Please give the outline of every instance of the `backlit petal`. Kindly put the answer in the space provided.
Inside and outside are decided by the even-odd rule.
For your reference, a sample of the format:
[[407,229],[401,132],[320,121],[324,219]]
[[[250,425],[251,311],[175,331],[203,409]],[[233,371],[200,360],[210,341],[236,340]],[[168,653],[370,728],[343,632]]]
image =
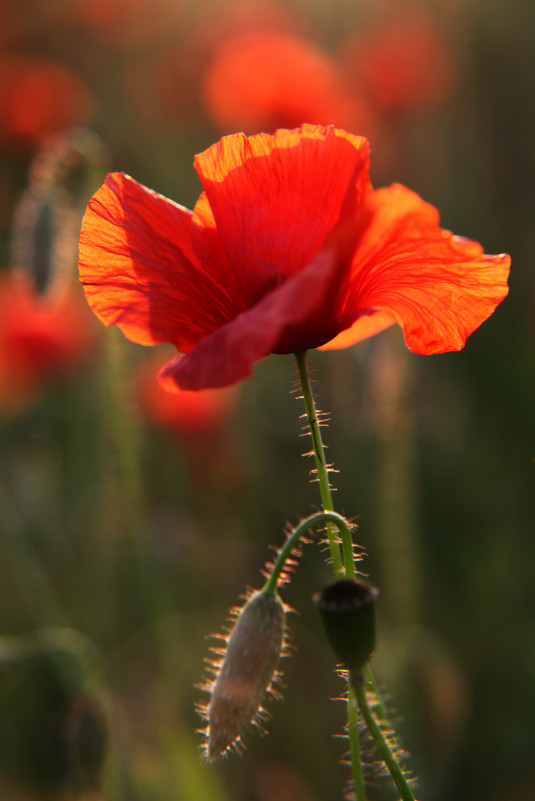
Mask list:
[[379,311],[360,316],[351,327],[343,331],[334,338],[324,345],[320,346],[320,350],[342,349],[350,346],[360,341],[379,333],[394,324],[396,320],[389,312]]
[[[352,285],[348,294],[346,313],[354,319],[378,310],[392,315],[402,328],[407,346],[415,352],[425,354],[438,353],[461,349],[471,333],[489,317],[508,291],[507,282],[510,260],[507,255],[487,256],[477,242],[456,237],[438,226],[438,212],[414,193],[399,184],[374,192],[375,210],[354,257]],[[353,327],[354,341],[360,338],[358,324]],[[351,344],[351,337],[347,332],[345,344]]]
[[204,189],[192,213],[121,174],[111,175],[89,204],[81,234],[80,271],[90,305],[107,325],[118,324],[129,338],[147,344],[170,341],[184,354],[164,367],[161,382],[189,390],[230,385],[249,375],[255,361],[271,353],[289,353],[320,347],[340,349],[398,322],[409,348],[422,354],[458,350],[507,294],[509,256],[485,256],[479,243],[461,239],[440,228],[437,210],[406,188],[396,185],[374,192],[368,179],[368,141],[334,128],[306,124],[297,129],[247,137],[243,134],[229,135],[194,159]]
[[105,183],[90,201],[83,220],[80,241],[80,277],[85,289],[87,299],[96,315],[107,325],[118,325],[129,338],[142,344],[172,342],[180,350],[187,351],[201,338],[225,323],[232,316],[234,307],[221,285],[217,285],[204,271],[193,249],[191,211],[144,187],[124,174],[116,173],[108,176]]
[[328,329],[329,311],[329,298],[340,274],[345,268],[334,248],[328,248],[320,253],[310,265],[263,298],[259,303],[204,339],[188,355],[180,356],[167,364],[160,373],[164,387],[172,379],[180,389],[199,389],[230,385],[249,376],[255,361],[273,352],[287,353],[314,347],[330,339],[337,332]]
[[304,125],[298,131],[280,130],[273,135],[261,134],[247,138],[242,133],[228,136],[195,158],[195,166],[199,174],[217,225],[218,233],[247,305],[251,306],[281,282],[307,265],[322,248],[328,236],[340,221],[341,207],[350,184],[357,181],[362,194],[368,186],[368,161],[369,149],[367,140],[330,127]]

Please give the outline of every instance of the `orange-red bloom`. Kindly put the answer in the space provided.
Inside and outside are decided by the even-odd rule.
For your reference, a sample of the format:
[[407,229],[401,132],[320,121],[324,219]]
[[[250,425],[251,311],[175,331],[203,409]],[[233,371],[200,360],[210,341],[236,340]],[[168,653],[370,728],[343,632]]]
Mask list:
[[252,31],[235,36],[223,42],[214,55],[205,74],[202,89],[205,107],[210,118],[223,130],[271,130],[282,126],[293,127],[305,119],[313,123],[334,123],[341,127],[350,127],[356,123],[369,135],[372,116],[355,94],[351,95],[333,61],[310,41],[285,32],[275,31]]
[[10,412],[21,412],[32,402],[43,384],[49,379],[66,376],[82,363],[87,361],[94,347],[96,331],[75,285],[65,291],[60,299],[45,299],[36,294],[29,282],[16,272],[3,274],[0,278],[0,410]]
[[387,113],[425,109],[439,105],[451,95],[458,81],[458,70],[453,49],[437,22],[426,15],[414,12],[407,14],[404,8],[403,19],[390,19],[368,29],[350,35],[342,47],[344,65],[349,79],[353,78],[361,90],[365,92],[376,108]]
[[41,145],[51,136],[71,126],[87,124],[93,114],[94,101],[90,91],[83,80],[69,68],[50,59],[30,54],[4,55],[0,55],[0,95],[2,99],[0,106],[0,136],[32,145]]
[[164,384],[158,380],[158,371],[164,360],[160,353],[156,358],[141,365],[136,376],[136,389],[141,411],[147,421],[174,431],[184,436],[193,439],[208,435],[213,445],[213,435],[227,423],[236,401],[236,388],[209,389],[198,392],[188,391],[173,391],[174,385],[170,387],[171,391],[166,391]]
[[438,226],[438,211],[401,184],[374,191],[368,178],[368,140],[331,127],[304,125],[298,129],[247,137],[242,134],[228,135],[194,159],[204,190],[192,212],[120,174],[111,174],[91,200],[83,220],[80,242],[80,272],[90,306],[105,324],[118,325],[129,338],[145,345],[171,341],[182,354],[165,366],[162,374],[186,390],[233,384],[249,375],[255,361],[271,353],[289,353],[322,346],[345,347],[395,322],[402,327],[408,348],[425,355],[458,349],[507,294],[508,255],[486,256],[478,243],[456,237]]

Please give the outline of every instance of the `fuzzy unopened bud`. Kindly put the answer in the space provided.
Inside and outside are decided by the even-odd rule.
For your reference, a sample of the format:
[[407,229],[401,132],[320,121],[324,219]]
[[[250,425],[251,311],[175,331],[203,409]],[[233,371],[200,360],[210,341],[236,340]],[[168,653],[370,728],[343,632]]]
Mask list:
[[277,666],[285,644],[285,607],[279,596],[272,592],[260,591],[254,593],[236,614],[236,620],[228,638],[226,649],[213,649],[222,657],[218,663],[212,663],[216,678],[203,688],[211,693],[210,702],[199,709],[207,721],[205,749],[206,759],[212,761],[223,755],[230,749],[239,750],[243,733],[250,724],[257,724],[267,714],[260,704],[267,692],[273,693],[272,682],[278,678]]

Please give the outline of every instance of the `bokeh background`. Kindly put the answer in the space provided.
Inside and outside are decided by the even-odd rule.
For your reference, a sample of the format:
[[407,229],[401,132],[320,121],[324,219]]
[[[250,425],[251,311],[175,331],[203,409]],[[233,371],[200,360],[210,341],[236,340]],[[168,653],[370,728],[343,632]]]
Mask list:
[[[380,645],[373,661],[419,782],[416,796],[427,801],[523,801],[535,797],[534,513],[535,509],[535,5],[528,0],[403,0],[6,0],[1,0],[0,19],[0,798],[13,801],[82,799],[120,801],[334,801],[341,798],[349,770],[342,766],[344,707],[331,701],[343,691],[309,596],[331,578],[318,547],[308,546],[284,598],[297,612],[291,620],[297,652],[285,662],[285,701],[272,704],[268,738],[250,735],[245,757],[209,767],[199,762],[196,703],[210,632],[218,631],[246,586],[260,587],[262,568],[287,526],[318,507],[320,495],[310,480],[292,357],[272,357],[259,364],[251,380],[226,392],[171,397],[160,391],[155,378],[169,351],[135,346],[91,318],[76,279],[76,247],[82,209],[109,169],[120,170],[191,208],[200,192],[192,157],[226,133],[331,122],[371,138],[373,184],[402,181],[440,209],[444,227],[482,242],[487,252],[512,255],[511,294],[459,353],[425,358],[408,353],[394,328],[347,351],[311,354],[319,406],[332,416],[324,435],[338,473],[333,476],[338,510],[358,519],[358,539],[369,554],[363,568],[380,588]],[[396,799],[393,789],[375,781],[369,801]]]

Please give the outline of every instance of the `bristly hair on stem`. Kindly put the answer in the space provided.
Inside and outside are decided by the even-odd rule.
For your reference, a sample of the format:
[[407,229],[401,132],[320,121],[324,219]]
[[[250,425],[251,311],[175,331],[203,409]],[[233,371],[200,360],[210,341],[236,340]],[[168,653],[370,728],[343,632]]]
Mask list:
[[[403,801],[414,801],[410,780],[406,775],[402,765],[397,760],[396,747],[391,748],[389,742],[389,726],[383,704],[379,698],[374,715],[369,705],[364,684],[361,680],[348,684],[347,706],[348,712],[348,734],[355,795],[358,801],[364,801],[366,797],[360,753],[360,739],[358,729],[358,720],[363,719],[370,734],[373,739],[378,756],[385,764],[400,794]],[[306,351],[295,353],[307,418],[313,446],[321,499],[324,511],[333,510],[333,502],[320,426],[318,421],[310,379]],[[350,531],[327,523],[330,559],[337,579],[356,579],[356,573],[354,546]],[[373,690],[375,686],[369,662],[364,671],[369,688]]]
[[[319,443],[314,441],[316,427],[319,428],[327,427],[331,421],[331,417],[330,413],[321,411],[318,407],[316,402],[317,398],[317,393],[312,390],[312,385],[316,379],[310,378],[310,374],[314,368],[307,365],[311,395],[313,402],[313,409],[314,417],[312,420],[307,410],[299,415],[299,419],[304,421],[299,437],[310,437],[312,441],[312,449],[303,453],[303,457],[307,458],[311,457],[317,459],[320,451],[323,462],[322,469],[327,474],[339,472],[334,467],[334,463],[327,463],[325,459],[325,452],[328,446],[321,442]],[[294,386],[291,392],[297,400],[306,402],[301,376],[297,375]],[[318,468],[317,466],[309,472],[312,482],[316,483],[321,481]],[[329,489],[331,492],[336,490],[329,481]],[[295,369],[299,372],[298,365]]]
[[[392,778],[391,770],[385,760],[385,752],[387,748],[391,759],[395,760],[406,787],[414,785],[418,779],[411,775],[406,767],[406,762],[409,757],[408,752],[399,744],[399,739],[390,722],[391,718],[390,711],[385,715],[384,698],[378,696],[377,691],[366,681],[361,684],[359,695],[359,728],[360,752],[365,783],[369,787],[382,785],[387,778]],[[350,778],[344,789],[344,797],[350,801],[355,799],[353,784]],[[340,764],[347,766],[352,766],[349,749],[341,755]],[[349,682],[349,672],[340,666],[335,671],[344,681]],[[346,723],[343,733],[333,735],[338,739],[348,741],[348,727]],[[332,699],[347,703],[349,691],[345,690],[338,698]],[[402,799],[413,799],[412,790],[407,796],[402,788],[398,788],[402,793]],[[370,714],[373,718],[375,733],[370,730],[369,719]],[[384,748],[378,747],[381,740]]]
[[[373,741],[377,762],[381,764],[376,767],[376,774],[379,778],[389,776],[393,780],[403,801],[415,801],[413,789],[418,780],[407,768],[408,752],[402,748],[391,722],[391,718],[385,707],[383,699],[376,690],[375,685],[362,675],[356,682],[354,676],[350,675],[350,680],[357,694],[359,708],[365,725]],[[366,672],[369,676],[369,665]]]
[[[280,587],[290,582],[291,576],[298,564],[303,552],[303,546],[313,541],[310,536],[301,535],[292,548],[288,555],[285,555],[284,566],[278,574],[277,581],[277,586]],[[272,573],[279,556],[286,547],[289,539],[295,531],[294,527],[290,523],[286,523],[285,529],[286,541],[280,546],[271,545],[270,550],[274,551],[275,555],[274,559],[267,561],[261,572],[264,578],[269,579]]]

